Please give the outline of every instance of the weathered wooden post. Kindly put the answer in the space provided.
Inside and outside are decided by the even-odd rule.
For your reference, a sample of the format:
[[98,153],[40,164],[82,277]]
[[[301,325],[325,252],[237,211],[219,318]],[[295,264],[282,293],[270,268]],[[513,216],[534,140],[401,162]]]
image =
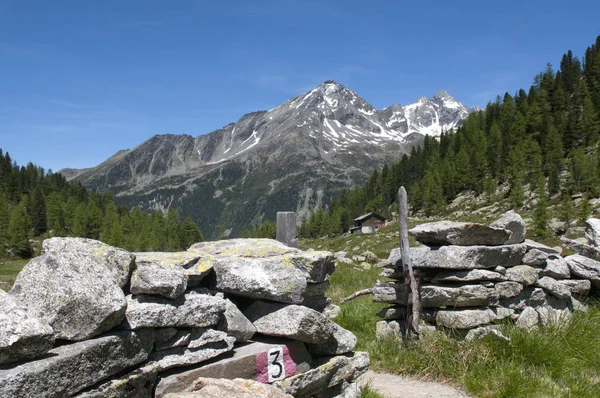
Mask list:
[[405,297],[407,303],[406,324],[405,334],[408,338],[412,333],[416,338],[419,334],[420,304],[420,297],[418,289],[418,281],[414,272],[410,258],[410,251],[408,237],[408,213],[407,194],[405,189],[402,185],[398,192],[398,196],[399,210],[398,219],[400,243],[401,259],[405,280],[407,286],[406,293],[409,297]]
[[287,246],[297,248],[298,246],[297,229],[296,220],[296,216],[294,212],[277,212],[276,217],[276,240],[283,243]]

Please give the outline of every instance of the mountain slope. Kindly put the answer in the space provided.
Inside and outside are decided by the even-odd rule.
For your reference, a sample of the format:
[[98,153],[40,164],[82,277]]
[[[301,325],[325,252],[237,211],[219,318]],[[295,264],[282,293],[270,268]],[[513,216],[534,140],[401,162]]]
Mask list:
[[223,128],[195,138],[188,135],[156,135],[133,149],[119,152],[98,166],[76,176],[86,187],[114,191],[117,202],[148,209],[178,208],[183,216],[190,215],[208,237],[236,235],[244,228],[258,223],[265,217],[272,219],[277,210],[294,210],[302,217],[314,208],[330,202],[339,191],[364,181],[373,169],[396,160],[421,142],[424,134],[437,135],[460,124],[470,110],[442,91],[430,99],[423,98],[408,106],[393,105],[378,111],[353,91],[333,81],[327,81],[310,91],[300,95],[271,110],[250,113]]

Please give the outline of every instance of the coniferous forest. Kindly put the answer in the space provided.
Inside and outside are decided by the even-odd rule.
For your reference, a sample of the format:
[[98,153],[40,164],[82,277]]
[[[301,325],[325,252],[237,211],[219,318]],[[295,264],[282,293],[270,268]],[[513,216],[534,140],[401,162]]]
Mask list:
[[39,237],[68,236],[92,238],[131,251],[172,251],[185,249],[192,244],[204,240],[203,235],[194,222],[188,217],[181,223],[176,209],[170,209],[166,214],[161,211],[155,211],[149,214],[138,209],[130,210],[124,206],[117,206],[110,193],[100,194],[93,190],[89,192],[78,182],[67,182],[62,174],[52,173],[30,163],[26,166],[18,166],[9,155],[0,149],[0,256],[6,255],[26,258],[34,255],[30,238]]
[[587,48],[581,61],[570,51],[563,55],[557,71],[549,63],[544,71],[537,75],[528,91],[520,89],[513,95],[507,93],[488,104],[484,110],[470,115],[464,124],[455,131],[444,134],[438,139],[426,136],[423,147],[414,148],[409,156],[405,156],[398,162],[374,171],[365,185],[345,192],[326,209],[319,209],[307,220],[303,220],[299,236],[312,238],[343,233],[348,230],[357,216],[372,211],[389,216],[399,187],[404,185],[408,190],[411,210],[428,216],[439,214],[462,191],[468,190],[478,195],[492,195],[499,185],[508,185],[506,198],[513,209],[520,210],[526,201],[524,185],[528,184],[539,199],[534,212],[534,220],[542,233],[548,218],[543,209],[549,197],[560,196],[566,212],[572,194],[582,193],[585,198],[600,195],[600,35],[594,44]]

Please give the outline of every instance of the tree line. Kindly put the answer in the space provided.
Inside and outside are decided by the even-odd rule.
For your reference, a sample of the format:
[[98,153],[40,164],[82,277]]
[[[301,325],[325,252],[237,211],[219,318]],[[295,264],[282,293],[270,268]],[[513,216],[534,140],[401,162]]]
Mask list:
[[27,258],[33,255],[30,238],[62,236],[82,237],[100,240],[108,244],[132,251],[172,251],[185,249],[194,243],[205,240],[197,225],[188,217],[181,223],[177,210],[169,209],[166,213],[158,210],[150,213],[143,212],[138,208],[131,210],[124,206],[117,206],[110,193],[101,194],[93,190],[89,192],[78,182],[69,182],[61,175],[29,163],[25,166],[19,166],[11,158],[8,152],[4,154],[0,148],[0,255],[11,255]]
[[520,89],[513,96],[508,93],[487,104],[484,110],[471,114],[456,131],[444,132],[439,139],[426,136],[423,145],[412,149],[409,156],[405,155],[396,163],[373,171],[366,184],[344,192],[325,209],[318,209],[308,218],[303,219],[299,232],[300,237],[311,238],[327,235],[335,235],[347,231],[359,215],[373,211],[388,217],[395,206],[397,189],[401,186],[408,188],[410,209],[428,216],[442,213],[447,205],[462,191],[471,191],[478,195],[486,195],[491,203],[498,200],[495,196],[499,186],[508,186],[506,198],[513,209],[521,209],[532,197],[524,197],[527,184],[538,199],[533,215],[537,231],[544,234],[549,220],[549,214],[544,210],[550,197],[560,196],[562,218],[573,217],[571,194],[582,193],[585,199],[600,195],[600,35],[595,43],[587,49],[581,62],[570,50],[561,58],[560,67],[556,72],[549,63],[544,71],[536,76],[529,90]]

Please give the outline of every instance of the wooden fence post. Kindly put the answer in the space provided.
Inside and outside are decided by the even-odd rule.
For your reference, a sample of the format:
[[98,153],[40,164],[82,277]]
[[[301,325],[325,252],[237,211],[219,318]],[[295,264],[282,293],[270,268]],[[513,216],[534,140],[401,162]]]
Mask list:
[[407,315],[405,332],[407,337],[411,336],[418,337],[419,333],[420,306],[420,297],[418,287],[418,281],[414,272],[410,258],[410,253],[408,237],[408,213],[407,194],[405,189],[402,185],[398,192],[399,213],[398,218],[401,258],[408,297],[406,297],[407,307]]

